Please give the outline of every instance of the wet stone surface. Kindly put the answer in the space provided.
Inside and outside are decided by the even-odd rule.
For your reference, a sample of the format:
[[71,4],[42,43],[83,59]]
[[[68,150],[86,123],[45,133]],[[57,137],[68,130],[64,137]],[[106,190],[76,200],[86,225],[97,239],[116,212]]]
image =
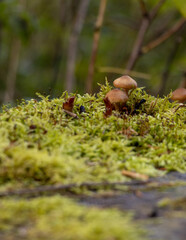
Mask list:
[[95,196],[84,196],[79,199],[80,203],[87,205],[95,205],[100,207],[107,208],[113,207],[124,211],[131,210],[134,214],[134,221],[141,223],[148,232],[149,239],[166,240],[185,240],[186,238],[186,174],[172,172],[163,177],[151,179],[153,183],[159,184],[159,187],[154,188],[140,187],[136,187],[132,191],[126,192],[121,192],[114,194],[99,194]]

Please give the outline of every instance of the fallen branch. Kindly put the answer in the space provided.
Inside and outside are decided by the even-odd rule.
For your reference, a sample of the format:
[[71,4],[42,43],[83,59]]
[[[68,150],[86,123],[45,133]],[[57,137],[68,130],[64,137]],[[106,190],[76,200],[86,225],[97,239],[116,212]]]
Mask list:
[[62,192],[70,192],[78,188],[78,189],[85,188],[89,190],[93,189],[106,188],[112,188],[118,186],[139,186],[150,183],[148,182],[150,181],[134,181],[130,182],[85,182],[81,184],[71,183],[73,184],[55,185],[42,186],[38,187],[29,189],[24,189],[9,191],[0,192],[0,197],[15,196],[19,196],[28,195],[32,196],[44,193],[48,193],[57,192],[57,193]]

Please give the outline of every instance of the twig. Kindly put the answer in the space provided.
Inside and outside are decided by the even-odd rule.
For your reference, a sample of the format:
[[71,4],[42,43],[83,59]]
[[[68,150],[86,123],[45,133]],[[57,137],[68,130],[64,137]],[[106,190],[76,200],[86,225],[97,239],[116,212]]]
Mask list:
[[148,12],[145,4],[143,0],[139,0],[140,8],[141,8],[142,16],[148,16]]
[[74,118],[78,118],[76,114],[64,109],[63,110],[64,112]]
[[186,104],[180,103],[178,107],[174,110],[174,114],[176,112],[181,108],[186,107]]
[[[140,1],[140,6],[142,11],[143,17],[138,33],[132,52],[128,61],[126,69],[128,70],[132,70],[137,60],[141,53],[141,49],[144,39],[146,33],[150,25],[156,16],[159,10],[163,4],[166,0],[160,0],[156,6],[148,13],[146,10],[146,6],[142,7],[142,4],[145,5],[143,1]],[[145,11],[145,16],[144,14]]]
[[110,188],[118,186],[139,186],[144,185],[150,183],[150,181],[139,181],[135,180],[137,181],[127,182],[85,182],[81,184],[71,183],[73,184],[55,185],[50,185],[37,187],[29,189],[30,188],[24,189],[9,191],[0,192],[0,197],[13,196],[33,195],[35,195],[43,193],[47,193],[68,191],[72,191],[76,188],[80,189],[81,188],[85,188],[90,190],[92,189],[107,188],[107,187]]
[[136,77],[149,80],[152,77],[148,74],[134,71],[129,71],[125,69],[113,67],[109,67],[109,66],[107,67],[99,67],[98,70],[100,72],[115,73],[124,75],[122,74],[130,74],[130,76],[135,77]]
[[150,178],[146,175],[142,174],[134,172],[133,172],[126,170],[122,170],[122,175],[135,179],[139,179],[143,181],[146,181]]
[[161,7],[164,3],[166,0],[159,0],[159,1],[151,11],[149,14],[149,17],[151,21],[155,18],[158,13],[158,11],[159,11]]
[[86,15],[88,7],[90,0],[81,0],[77,12],[77,14],[72,31],[70,36],[68,48],[67,53],[67,61],[66,80],[66,90],[69,92],[71,92],[73,88],[75,80],[74,74],[75,70],[75,67],[77,52],[78,39],[82,29]]
[[186,22],[186,18],[182,18],[174,25],[173,26],[173,27],[168,30],[159,37],[148,44],[142,48],[142,54],[148,53],[151,50],[158,46],[162,43],[164,42],[174,34],[181,29],[181,28]]
[[95,64],[98,48],[99,41],[100,37],[100,33],[103,22],[105,12],[107,1],[108,0],[100,0],[100,3],[99,10],[95,26],[93,40],[92,52],[91,55],[90,62],[88,70],[88,73],[86,85],[86,92],[90,93],[92,92],[93,78],[95,68]]

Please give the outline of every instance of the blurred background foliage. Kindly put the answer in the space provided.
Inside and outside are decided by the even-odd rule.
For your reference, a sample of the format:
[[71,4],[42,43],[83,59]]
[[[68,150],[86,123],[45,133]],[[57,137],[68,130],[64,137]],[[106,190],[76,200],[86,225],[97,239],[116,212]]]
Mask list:
[[[92,51],[93,37],[96,31],[95,25],[99,10],[100,4],[102,0],[56,0],[51,1],[41,0],[34,1],[22,0],[0,0],[0,102],[11,102],[17,99],[35,97],[35,92],[40,92],[44,94],[49,94],[53,97],[59,95],[65,90],[83,93],[87,91],[86,84]],[[138,82],[139,86],[145,86],[147,91],[154,95],[158,94],[162,95],[166,94],[171,90],[183,85],[186,77],[186,28],[185,24],[186,10],[186,0],[124,0],[109,0],[105,1],[106,7],[102,26],[100,26],[100,36],[93,77],[92,92],[98,91],[98,87],[97,83],[105,83],[105,76],[111,82],[127,70],[127,64],[135,47],[135,43],[142,23],[148,13],[160,2],[162,2],[158,12],[146,31],[142,42],[142,46],[146,46],[158,38],[162,39],[163,34],[167,33],[171,33],[170,36],[146,53],[142,53],[140,49],[134,65],[130,70],[135,72],[129,72]],[[71,71],[74,79],[72,86],[68,87],[67,67],[70,61],[69,51],[71,42],[74,33],[76,37],[77,46],[75,46],[75,69]],[[81,28],[78,33],[75,28],[78,19],[78,8],[87,1],[87,5],[83,16],[79,16],[81,21]],[[177,29],[172,33],[171,29],[182,21]],[[144,4],[145,13],[140,4]]]

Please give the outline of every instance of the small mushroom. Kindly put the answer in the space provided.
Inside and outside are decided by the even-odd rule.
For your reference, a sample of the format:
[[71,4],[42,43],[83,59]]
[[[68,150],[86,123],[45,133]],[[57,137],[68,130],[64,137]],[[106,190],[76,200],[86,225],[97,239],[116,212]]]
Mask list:
[[121,77],[114,80],[113,84],[115,87],[124,89],[128,92],[129,90],[137,88],[137,82],[129,76],[127,75],[123,75],[125,76],[121,76]]
[[106,94],[105,98],[109,98],[108,99],[112,105],[116,110],[119,110],[124,106],[128,99],[128,95],[126,91],[122,91],[118,89],[114,89],[110,91]]
[[174,101],[178,101],[180,103],[184,103],[186,100],[186,89],[184,88],[179,88],[174,91],[172,93],[171,99]]

